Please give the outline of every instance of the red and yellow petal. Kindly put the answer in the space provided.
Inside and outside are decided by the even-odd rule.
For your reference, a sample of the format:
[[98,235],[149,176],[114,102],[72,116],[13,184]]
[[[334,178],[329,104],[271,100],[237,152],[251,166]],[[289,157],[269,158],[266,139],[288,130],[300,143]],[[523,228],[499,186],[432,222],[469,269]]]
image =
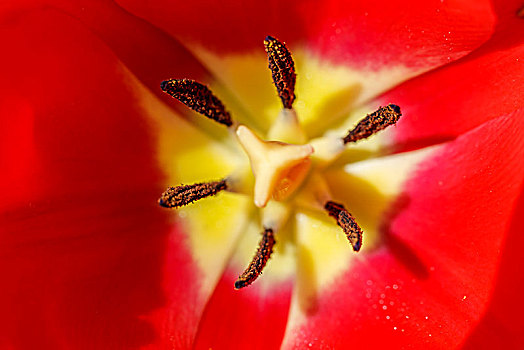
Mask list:
[[[192,343],[207,296],[200,283],[206,275],[192,255],[186,235],[155,202],[166,185],[162,167],[171,161],[157,151],[164,140],[157,130],[177,130],[195,141],[214,142],[193,129],[159,101],[129,69],[133,62],[122,60],[82,22],[55,9],[16,12],[1,28],[5,51],[17,54],[2,56],[0,136],[2,170],[0,181],[2,192],[0,226],[3,287],[0,293],[0,302],[5,313],[1,321],[1,346],[7,348],[135,348],[151,344],[188,346]],[[177,160],[177,143],[166,143]],[[189,302],[180,304],[178,297]],[[155,317],[160,310],[164,311],[160,317]]]
[[[156,84],[167,77],[192,77],[213,83],[241,121],[264,114],[260,127],[273,118],[278,104],[262,52],[251,56],[221,56],[222,49],[231,53],[237,48],[205,42],[204,32],[189,26],[201,4],[193,4],[181,21],[158,20],[167,31],[184,41],[237,95],[212,78],[180,43],[113,4],[101,2],[80,7],[65,2],[52,9],[15,13],[3,23],[5,46],[17,56],[3,56],[0,153],[2,198],[0,223],[2,271],[5,282],[0,298],[8,318],[2,319],[1,347],[77,348],[190,347],[197,336],[197,346],[227,346],[229,339],[216,333],[234,334],[238,345],[278,328],[265,338],[268,346],[276,346],[284,338],[285,346],[360,345],[365,348],[382,341],[401,345],[407,341],[436,347],[432,339],[453,345],[459,344],[484,311],[493,281],[500,245],[522,180],[522,114],[517,93],[518,81],[503,78],[522,75],[514,61],[523,51],[519,40],[497,37],[469,58],[441,71],[432,86],[428,78],[402,86],[409,92],[393,91],[387,98],[398,97],[406,115],[393,135],[401,145],[432,138],[467,133],[441,146],[409,182],[395,217],[384,231],[372,223],[380,219],[385,203],[369,212],[365,203],[354,210],[373,231],[384,233],[357,259],[347,261],[347,247],[335,249],[337,227],[301,214],[297,215],[297,291],[290,296],[294,237],[274,256],[262,280],[245,291],[234,292],[231,283],[247,262],[256,244],[247,198],[225,194],[167,216],[156,206],[156,198],[167,184],[221,178],[237,168],[238,150],[218,143],[183,121],[158,98]],[[312,10],[323,15],[309,26],[290,27],[288,22],[272,19],[273,28],[243,18],[253,31],[243,31],[251,42],[241,46],[240,52],[257,45],[269,27],[297,42],[297,64],[304,74],[298,95],[309,101],[297,106],[310,135],[318,133],[318,121],[336,121],[334,115],[415,74],[446,62],[464,55],[487,39],[494,23],[490,6],[486,2],[417,4],[404,19],[406,27],[400,29],[387,4],[380,2],[372,10],[353,4],[299,4],[297,21],[310,20]],[[341,257],[333,269],[325,255],[317,265],[313,242],[334,231],[321,254]],[[447,129],[441,128],[431,120],[436,115],[416,106],[419,101],[424,108],[445,106]],[[490,73],[473,81],[480,93],[466,103],[467,79],[480,69]],[[438,86],[459,75],[466,83],[439,96]],[[454,121],[450,100],[459,105],[458,115],[473,109],[479,117]],[[216,326],[223,318],[223,304],[232,307],[226,322]],[[220,24],[208,36],[226,37]],[[489,95],[493,86],[495,100],[485,102],[480,97]],[[383,76],[374,88],[368,77]],[[364,74],[356,74],[353,65],[365,66]],[[227,29],[239,33],[238,27],[232,19]],[[425,35],[425,25],[431,25],[431,41]],[[306,230],[310,222],[323,230]],[[289,315],[291,322],[286,334],[283,328]],[[358,163],[348,174],[360,174]],[[348,63],[336,68],[337,57]],[[257,318],[259,328],[246,323]],[[236,321],[242,325],[234,329],[227,327]],[[261,5],[252,3],[246,14]],[[264,30],[258,41],[249,39]],[[492,229],[493,236],[485,235],[485,227]],[[235,6],[222,5],[234,14]],[[266,103],[273,94],[276,105]],[[413,14],[424,14],[424,22]]]
[[348,265],[346,272],[330,283],[320,287],[316,293],[314,312],[308,312],[295,300],[284,342],[286,348],[309,345],[315,348],[352,346],[366,348],[385,346],[401,349],[406,344],[432,348],[455,347],[463,342],[471,329],[478,322],[487,306],[500,257],[499,250],[507,232],[524,175],[524,168],[520,160],[524,157],[523,116],[520,111],[487,122],[452,141],[440,146],[430,158],[419,165],[412,178],[407,182],[389,221],[384,224],[382,246]]
[[293,279],[295,272],[294,248],[292,244],[292,233],[289,229],[275,232],[276,243],[273,254],[261,276],[251,286],[238,290],[234,290],[234,282],[249,263],[261,237],[261,227],[256,221],[252,221],[250,225],[246,226],[231,257],[230,261],[207,304],[201,318],[194,346],[197,349],[274,349],[279,348],[285,333],[293,288]]
[[291,42],[304,42],[312,49],[320,52],[323,58],[359,68],[369,65],[379,67],[401,63],[407,66],[432,66],[448,62],[459,57],[475,48],[489,37],[494,23],[494,15],[489,1],[436,1],[415,3],[406,0],[393,2],[380,0],[370,2],[320,1],[265,3],[250,1],[239,4],[233,1],[217,3],[207,1],[194,4],[165,1],[146,3],[129,0],[119,0],[120,5],[165,30],[173,36],[188,43],[195,42],[211,51],[221,54],[251,51],[258,48],[266,35],[271,34]]
[[271,81],[262,44],[265,35],[273,35],[288,43],[296,61],[298,73],[296,110],[309,135],[318,136],[328,124],[344,116],[353,107],[420,73],[462,57],[486,41],[492,33],[495,17],[488,1],[434,1],[414,4],[410,1],[377,1],[373,2],[317,1],[266,4],[254,1],[241,3],[231,2],[172,3],[168,1],[149,3],[124,0],[119,2],[127,10],[149,21],[181,41],[194,52],[205,65],[233,94],[232,99],[242,106],[235,113],[250,119],[265,132],[281,107]]
[[504,7],[496,6],[499,17],[496,30],[490,40],[468,56],[450,65],[431,72],[397,87],[379,98],[382,104],[393,102],[402,107],[403,117],[393,132],[394,146],[397,150],[407,150],[450,140],[474,128],[487,121],[512,112],[523,107],[521,81],[524,71],[522,59],[524,55],[524,26],[521,19],[516,16],[518,5]]
[[0,177],[2,191],[1,242],[1,273],[3,278],[0,301],[3,312],[1,341],[4,348],[63,348],[102,347],[111,344],[134,347],[150,342],[155,336],[152,327],[140,319],[140,314],[157,307],[162,298],[161,275],[155,272],[162,266],[164,243],[168,227],[166,217],[155,208],[155,201],[162,176],[151,155],[154,151],[151,130],[145,117],[133,104],[133,95],[123,82],[127,71],[91,33],[69,17],[52,10],[29,12],[2,24],[5,51],[16,55],[2,55],[2,97],[1,131],[2,173]]
[[285,333],[292,291],[292,283],[274,284],[267,288],[263,288],[255,284],[242,291],[233,290],[233,286],[239,270],[228,270],[218,284],[204,311],[194,345],[195,349],[273,349],[279,348]]

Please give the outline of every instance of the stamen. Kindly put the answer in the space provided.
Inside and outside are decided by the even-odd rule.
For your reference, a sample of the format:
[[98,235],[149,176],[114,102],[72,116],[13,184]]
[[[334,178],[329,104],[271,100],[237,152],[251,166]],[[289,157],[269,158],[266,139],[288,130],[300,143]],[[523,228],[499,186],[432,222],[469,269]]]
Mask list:
[[225,178],[224,180],[204,183],[198,183],[190,185],[182,185],[175,187],[169,187],[161,196],[158,202],[162,206],[168,208],[175,208],[187,205],[193,202],[207,197],[216,195],[220,191],[227,189],[227,184]]
[[173,79],[164,81],[161,84],[161,89],[190,108],[203,115],[219,123],[230,127],[233,123],[230,114],[226,111],[222,102],[210,91],[208,87],[193,80],[187,79]]
[[346,210],[342,204],[336,203],[331,201],[327,201],[324,207],[328,212],[328,214],[336,219],[338,224],[343,230],[352,246],[354,251],[358,252],[361,248],[362,244],[362,230],[357,223],[354,217]]
[[255,281],[262,272],[268,261],[273,251],[273,248],[276,242],[274,237],[273,230],[269,228],[266,228],[263,233],[263,236],[260,242],[257,250],[255,255],[246,270],[241,274],[237,280],[234,285],[235,289],[240,289],[249,285]]
[[376,111],[368,115],[359,122],[343,139],[344,144],[351,142],[355,142],[366,138],[376,133],[397,122],[402,114],[401,114],[399,105],[390,104],[384,107],[381,107]]
[[271,70],[274,83],[277,89],[278,94],[282,101],[284,108],[291,109],[294,101],[296,97],[294,91],[296,81],[296,77],[294,63],[290,52],[285,45],[277,39],[270,36],[267,36],[264,41],[265,48],[268,56],[269,68]]

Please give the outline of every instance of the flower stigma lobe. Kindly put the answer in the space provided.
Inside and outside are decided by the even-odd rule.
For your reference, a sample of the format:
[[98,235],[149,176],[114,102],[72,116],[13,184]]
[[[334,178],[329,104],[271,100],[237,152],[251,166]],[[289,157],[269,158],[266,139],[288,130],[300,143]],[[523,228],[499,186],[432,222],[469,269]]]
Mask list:
[[310,165],[309,156],[315,151],[311,145],[296,145],[273,141],[263,141],[248,128],[246,126],[240,125],[237,130],[238,139],[240,143],[249,157],[253,173],[255,177],[254,202],[257,207],[264,207],[270,198],[276,194],[279,199],[284,199],[292,193],[300,184],[306,175]]

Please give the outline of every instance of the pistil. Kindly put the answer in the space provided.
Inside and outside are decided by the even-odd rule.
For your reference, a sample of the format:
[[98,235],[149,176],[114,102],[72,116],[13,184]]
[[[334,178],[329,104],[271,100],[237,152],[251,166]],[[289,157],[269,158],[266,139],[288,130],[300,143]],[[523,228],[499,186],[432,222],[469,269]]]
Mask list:
[[240,143],[249,157],[253,173],[255,177],[254,202],[257,207],[264,207],[271,197],[281,200],[287,197],[299,186],[310,167],[310,156],[314,151],[312,145],[296,145],[273,141],[265,141],[261,139],[248,128],[242,125],[237,128],[237,135]]

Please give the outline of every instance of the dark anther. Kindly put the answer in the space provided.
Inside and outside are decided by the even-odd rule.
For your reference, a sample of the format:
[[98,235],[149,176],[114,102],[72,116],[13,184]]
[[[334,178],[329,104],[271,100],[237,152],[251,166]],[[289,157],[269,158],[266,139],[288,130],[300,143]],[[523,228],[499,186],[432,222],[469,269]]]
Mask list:
[[364,118],[343,138],[344,144],[351,142],[355,142],[366,138],[391,125],[396,123],[402,115],[399,106],[392,104],[380,108],[373,113],[369,114]]
[[276,242],[274,237],[273,230],[266,228],[263,233],[263,236],[260,242],[255,255],[249,265],[246,269],[238,278],[234,285],[235,289],[240,289],[249,285],[254,282],[257,278],[262,272],[268,261],[273,251],[273,248]]
[[265,48],[268,56],[269,68],[271,70],[274,83],[277,89],[278,94],[282,101],[284,108],[291,109],[294,101],[296,97],[294,92],[296,80],[296,77],[294,63],[290,52],[285,45],[285,44],[268,35],[264,41]]
[[207,117],[229,127],[233,124],[230,114],[226,111],[222,102],[210,91],[208,87],[195,81],[187,79],[174,79],[161,82],[161,89],[190,108]]
[[336,203],[331,201],[327,201],[324,207],[328,212],[329,215],[336,219],[337,223],[343,230],[352,246],[353,250],[357,252],[361,249],[362,243],[362,237],[363,233],[362,230],[357,223],[354,217],[346,210],[342,204]]
[[175,187],[169,187],[161,196],[158,202],[162,206],[168,208],[175,208],[187,205],[195,201],[214,195],[223,190],[227,189],[227,185],[226,180],[221,180],[221,181],[198,183],[190,185],[182,185]]

